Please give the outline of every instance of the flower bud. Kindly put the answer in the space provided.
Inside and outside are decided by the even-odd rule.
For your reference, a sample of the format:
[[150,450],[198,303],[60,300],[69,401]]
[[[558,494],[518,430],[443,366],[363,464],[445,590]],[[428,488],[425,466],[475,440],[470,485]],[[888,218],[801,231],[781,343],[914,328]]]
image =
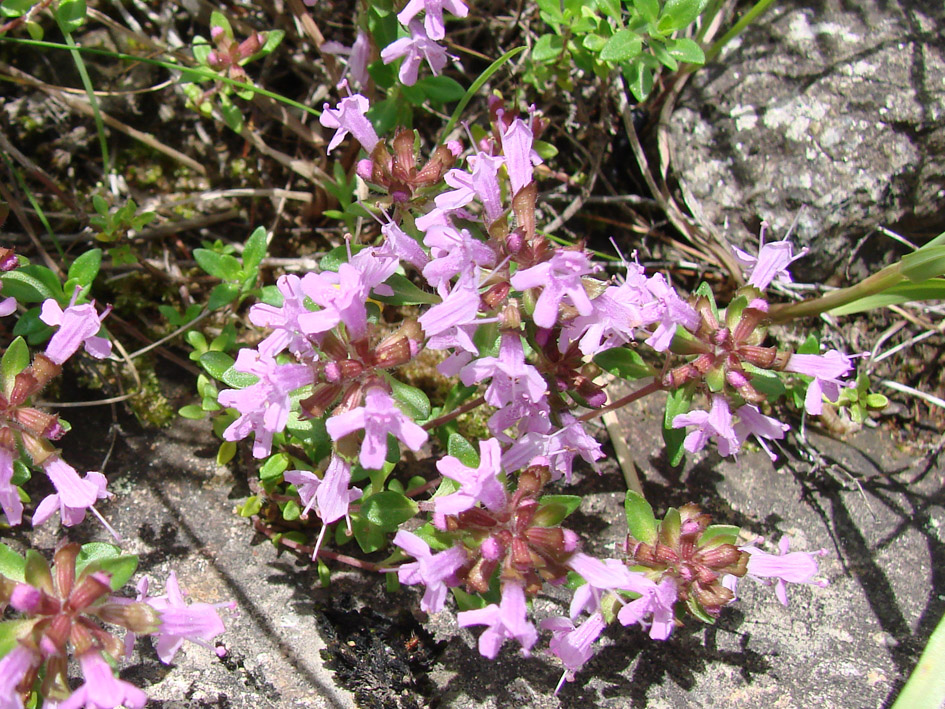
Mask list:
[[358,161],[356,169],[357,175],[366,181],[372,181],[373,175],[373,160],[366,158]]
[[[13,249],[2,247],[0,247],[0,271],[7,272],[17,268],[19,264],[18,260]],[[2,219],[0,219],[0,223],[2,223]]]
[[494,285],[487,290],[481,297],[482,306],[487,310],[492,310],[498,307],[507,297],[511,287],[508,282],[503,282]]
[[743,566],[747,569],[748,554],[739,550],[738,548],[731,544],[722,544],[717,546],[709,548],[703,548],[698,551],[696,557],[699,562],[709,568],[718,570],[722,568]]
[[[10,606],[16,610],[26,614],[33,614],[40,613],[44,605],[44,598],[48,598],[38,589],[28,584],[20,583],[13,590],[10,596]],[[58,610],[58,604],[56,604],[56,609],[51,612]]]
[[68,598],[67,605],[73,610],[83,610],[111,592],[110,581],[110,575],[102,571],[98,571],[82,577],[78,584]]
[[96,615],[106,622],[121,626],[136,634],[142,635],[155,633],[160,626],[161,621],[159,612],[146,603],[136,602],[131,604],[106,603],[96,609]]
[[239,44],[237,51],[240,59],[247,59],[258,52],[262,47],[265,41],[263,36],[257,32],[253,32],[249,37]]
[[313,418],[321,418],[338,397],[342,390],[341,385],[331,384],[322,384],[315,387],[312,395],[300,401],[300,407],[307,415]]
[[43,388],[53,379],[57,377],[61,374],[61,366],[55,363],[44,354],[40,353],[35,355],[30,369],[36,382],[36,393]]
[[211,37],[215,42],[219,43],[219,41],[225,37],[225,29],[221,26],[212,26],[211,29]]
[[12,413],[11,418],[31,434],[37,437],[57,440],[64,435],[64,429],[58,420],[58,416],[48,414],[32,408],[17,408]]
[[494,536],[490,536],[484,541],[480,547],[480,552],[483,558],[489,561],[495,562],[502,558],[506,552],[505,546]]

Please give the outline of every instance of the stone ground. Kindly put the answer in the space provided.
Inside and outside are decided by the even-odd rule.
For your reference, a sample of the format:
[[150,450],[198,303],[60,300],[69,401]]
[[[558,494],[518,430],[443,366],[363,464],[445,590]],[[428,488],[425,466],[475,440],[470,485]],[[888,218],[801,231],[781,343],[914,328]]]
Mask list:
[[[382,580],[347,571],[335,575],[330,589],[319,589],[316,575],[306,563],[277,550],[233,510],[248,493],[245,474],[215,465],[215,447],[207,424],[179,421],[166,431],[145,433],[126,423],[107,469],[116,498],[102,509],[141,560],[140,570],[162,580],[173,567],[193,599],[212,602],[234,599],[239,608],[224,639],[230,654],[222,661],[205,649],[191,645],[172,668],[162,666],[147,645],[123,675],[147,688],[155,707],[509,707],[593,706],[598,707],[881,707],[889,704],[945,608],[942,469],[901,453],[881,428],[837,440],[809,431],[808,439],[821,456],[817,467],[796,450],[781,456],[785,463],[776,469],[762,452],[744,453],[736,463],[709,453],[674,469],[661,457],[658,414],[643,406],[622,416],[621,427],[644,477],[645,493],[660,515],[667,506],[700,500],[719,522],[738,524],[773,541],[788,532],[797,550],[828,549],[821,567],[830,587],[793,587],[789,610],[780,606],[770,588],[743,581],[740,602],[711,629],[690,621],[665,643],[652,642],[639,630],[614,629],[605,635],[603,649],[557,698],[552,693],[560,673],[556,660],[538,651],[528,659],[507,647],[493,663],[478,656],[473,633],[457,628],[454,614],[443,613],[420,624],[407,609],[417,608],[418,592],[412,589],[387,597]],[[585,534],[593,553],[609,554],[625,532],[620,521],[625,484],[616,464],[608,459],[604,475],[580,475],[575,486],[586,499],[571,525]],[[100,465],[104,450],[78,451],[71,458],[77,464]],[[83,426],[108,427],[93,411],[87,419],[73,414],[77,437]],[[540,599],[539,614],[561,613],[562,599]],[[56,533],[42,530],[33,536],[38,547],[52,549]],[[88,524],[76,536],[106,538],[98,527]]]

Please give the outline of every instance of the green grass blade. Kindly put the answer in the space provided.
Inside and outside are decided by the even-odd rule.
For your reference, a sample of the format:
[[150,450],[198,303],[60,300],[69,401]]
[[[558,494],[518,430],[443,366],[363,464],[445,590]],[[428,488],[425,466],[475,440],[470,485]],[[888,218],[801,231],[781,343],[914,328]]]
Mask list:
[[880,293],[861,298],[845,305],[840,306],[829,311],[832,315],[847,315],[877,308],[913,301],[945,299],[945,278],[934,278],[917,283],[904,283],[892,287]]
[[462,113],[472,98],[493,75],[506,63],[525,50],[524,46],[510,50],[496,60],[488,67],[482,73],[473,83],[458,103],[440,137],[437,144],[442,144],[446,138],[452,131],[459,120]]
[[891,709],[938,709],[945,704],[945,618],[942,618],[933,632],[914,670],[893,705]]
[[71,33],[61,27],[67,44],[79,74],[93,113],[103,160],[103,170],[106,177],[110,174],[111,170],[107,140],[104,128],[104,124],[88,71]]

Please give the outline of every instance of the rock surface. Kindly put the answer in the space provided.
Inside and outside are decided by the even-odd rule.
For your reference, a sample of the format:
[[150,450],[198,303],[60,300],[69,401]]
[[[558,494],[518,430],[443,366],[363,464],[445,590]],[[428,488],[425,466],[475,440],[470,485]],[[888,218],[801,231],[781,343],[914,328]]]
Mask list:
[[881,225],[921,242],[945,229],[945,27],[945,6],[935,0],[902,3],[826,1],[815,6],[795,0],[775,6],[727,48],[717,63],[696,73],[683,92],[671,119],[673,165],[684,199],[694,214],[731,242],[753,252],[761,219],[768,220],[779,239],[797,218],[796,240],[812,249],[806,269],[794,267],[799,280],[821,280],[847,266],[852,245]]
[[[877,429],[841,442],[809,433],[821,457],[817,468],[796,451],[781,453],[785,462],[776,469],[763,453],[745,453],[734,463],[709,452],[674,470],[662,458],[658,413],[652,405],[624,413],[620,425],[644,477],[645,493],[660,515],[669,506],[697,500],[720,522],[737,524],[774,542],[789,533],[797,550],[828,549],[820,567],[829,587],[792,587],[787,610],[774,599],[773,589],[743,581],[740,601],[710,629],[690,620],[665,643],[652,642],[640,629],[609,629],[602,649],[575,681],[553,696],[561,666],[541,649],[527,659],[507,645],[494,663],[478,656],[475,634],[458,628],[452,610],[418,623],[418,588],[386,595],[382,579],[340,570],[329,589],[321,589],[308,561],[280,553],[233,510],[248,493],[244,473],[216,466],[214,445],[207,425],[179,420],[169,431],[121,435],[107,470],[117,497],[102,509],[124,536],[129,549],[141,555],[140,570],[162,581],[172,567],[195,601],[235,600],[239,608],[224,639],[230,655],[220,661],[207,649],[191,645],[172,668],[163,667],[145,641],[124,677],[140,683],[154,699],[153,707],[283,707],[563,707],[567,706],[626,707],[738,706],[743,707],[882,707],[893,697],[945,608],[945,510],[941,467],[917,466]],[[626,487],[614,460],[607,458],[604,475],[578,474],[575,491],[586,499],[570,521],[597,555],[612,555],[626,532],[621,509]],[[567,594],[541,598],[536,606],[539,617],[565,612]],[[58,534],[43,528],[32,536],[39,547],[51,550]],[[76,464],[100,463],[105,449],[73,453]],[[75,538],[108,540],[100,528],[87,522]]]

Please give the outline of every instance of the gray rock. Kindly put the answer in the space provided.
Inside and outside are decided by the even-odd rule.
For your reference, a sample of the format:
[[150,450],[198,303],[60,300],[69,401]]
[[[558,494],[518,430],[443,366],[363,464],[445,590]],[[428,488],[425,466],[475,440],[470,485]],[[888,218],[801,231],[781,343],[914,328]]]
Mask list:
[[852,244],[881,225],[920,241],[944,229],[945,192],[945,8],[940,1],[888,3],[869,0],[852,4],[835,0],[818,3],[788,2],[772,10],[729,47],[717,63],[698,72],[684,91],[671,120],[673,163],[683,197],[695,215],[736,245],[754,253],[760,220],[768,220],[779,239],[797,217],[796,240],[812,248],[810,258],[794,270],[800,281],[824,279],[843,267]]

